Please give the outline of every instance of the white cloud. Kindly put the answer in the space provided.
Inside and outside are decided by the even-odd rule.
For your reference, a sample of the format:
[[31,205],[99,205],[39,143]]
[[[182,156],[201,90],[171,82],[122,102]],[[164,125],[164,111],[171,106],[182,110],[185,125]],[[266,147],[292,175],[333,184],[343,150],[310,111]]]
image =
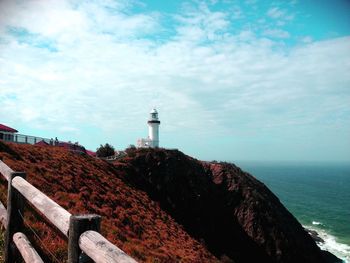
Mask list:
[[279,8],[280,7],[272,7],[266,12],[267,16],[275,20],[276,20],[276,25],[278,26],[282,26],[286,25],[286,23],[291,21],[294,19],[295,15],[287,12],[287,10]]
[[[68,2],[31,1],[19,3],[1,1],[0,12],[2,32],[0,36],[7,40],[0,43],[0,102],[3,106],[0,112],[0,118],[48,128],[61,127],[61,132],[70,132],[86,124],[103,129],[106,133],[117,134],[122,131],[142,131],[146,114],[151,107],[157,106],[161,112],[163,132],[176,132],[185,127],[192,135],[221,134],[244,133],[248,130],[269,129],[273,127],[303,125],[318,122],[326,115],[339,116],[328,121],[339,121],[342,112],[348,111],[350,58],[349,37],[307,44],[303,43],[286,51],[280,46],[280,42],[265,38],[259,38],[251,29],[234,34],[230,33],[229,15],[224,12],[211,11],[209,7],[201,3],[197,9],[185,7],[182,13],[175,15],[176,22],[175,33],[160,43],[155,36],[163,30],[156,13],[129,14],[123,11],[124,5],[117,5],[112,11],[94,2],[73,6]],[[7,33],[6,26],[24,28],[29,32],[44,36],[57,45],[55,52],[29,44],[18,42],[15,36]],[[275,29],[264,31],[266,36],[284,39],[290,37],[288,32]],[[268,11],[270,17],[278,19],[288,14],[277,7]],[[10,99],[9,94],[17,99]]]
[[266,36],[272,37],[275,38],[289,38],[290,36],[289,32],[279,29],[266,29],[268,30],[264,30],[262,34]]
[[18,2],[5,0],[1,2],[0,10],[0,17],[2,17],[0,25],[3,27],[9,25],[15,27],[25,28],[31,32],[39,33],[44,36],[53,37],[58,37],[68,33],[72,34],[73,33],[78,34],[86,29],[87,23],[87,19],[83,14],[76,10],[71,9],[69,4],[64,1],[22,1]]
[[303,43],[311,43],[313,40],[314,39],[310,36],[304,36],[306,37],[302,37],[301,40]]
[[284,10],[282,10],[277,7],[273,7],[271,8],[267,11],[267,15],[272,18],[275,18],[276,19],[284,16],[286,13]]
[[222,34],[226,31],[229,24],[229,17],[227,13],[221,12],[216,11],[216,12],[211,11],[205,3],[201,3],[197,9],[193,9],[193,7],[184,6],[185,14],[177,15],[175,17],[180,24],[181,25],[177,28],[178,36],[176,37],[191,41],[204,41],[209,40],[211,41],[220,39]]

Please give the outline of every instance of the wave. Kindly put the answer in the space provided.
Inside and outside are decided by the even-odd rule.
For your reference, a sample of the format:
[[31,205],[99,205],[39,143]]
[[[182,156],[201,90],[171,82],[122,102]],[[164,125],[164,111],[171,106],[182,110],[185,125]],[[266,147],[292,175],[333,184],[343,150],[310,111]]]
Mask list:
[[315,225],[322,225],[322,223],[317,221],[312,221],[312,224]]
[[[317,245],[323,250],[329,251],[330,252],[338,257],[344,261],[344,263],[350,263],[350,246],[346,244],[340,243],[337,241],[336,237],[328,233],[323,229],[321,229],[314,226],[317,225],[323,225],[322,223],[315,221],[312,222],[313,226],[303,226],[307,229],[314,231],[316,231],[318,235],[322,240],[323,241],[316,241]],[[318,223],[314,225],[314,222]]]

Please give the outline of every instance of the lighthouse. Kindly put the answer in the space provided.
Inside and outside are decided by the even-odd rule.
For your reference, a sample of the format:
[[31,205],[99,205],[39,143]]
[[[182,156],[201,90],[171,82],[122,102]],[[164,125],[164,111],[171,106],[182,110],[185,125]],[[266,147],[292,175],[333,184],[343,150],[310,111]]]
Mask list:
[[150,113],[150,114],[148,122],[149,133],[150,145],[148,146],[153,147],[159,147],[159,128],[160,122],[158,118],[158,113],[156,109],[152,109]]
[[159,127],[160,123],[157,110],[155,108],[150,111],[148,121],[147,120],[149,134],[147,138],[142,138],[137,140],[137,146],[142,148],[153,147],[151,148],[159,147]]

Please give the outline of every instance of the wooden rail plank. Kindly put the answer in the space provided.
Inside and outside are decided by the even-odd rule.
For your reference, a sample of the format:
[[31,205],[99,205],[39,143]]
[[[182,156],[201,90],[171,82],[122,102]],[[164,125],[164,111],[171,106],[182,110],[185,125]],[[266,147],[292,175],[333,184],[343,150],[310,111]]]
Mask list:
[[80,236],[79,241],[79,245],[82,251],[83,251],[92,259],[97,263],[137,263],[136,261],[120,249],[111,243],[99,233],[91,230],[85,232]]
[[[20,199],[24,202],[23,197],[25,198],[68,238],[75,239],[69,236],[70,220],[71,214],[39,190],[25,180],[21,176],[25,177],[25,173],[19,173],[15,172],[0,160],[0,172],[9,182],[9,189],[19,193],[17,198],[11,198],[10,204],[15,203],[15,200]],[[89,229],[79,236],[79,248],[88,256],[97,263],[137,263],[136,261],[97,232]],[[44,263],[23,233],[17,232],[12,237],[13,241],[17,247],[23,258],[26,263]],[[8,212],[0,201],[0,222],[7,228],[6,235],[6,240],[10,240],[11,233],[7,230],[10,229],[7,217],[12,218],[8,214],[11,209]],[[5,261],[11,261],[13,258],[9,259],[10,243],[8,242],[8,248],[5,252]],[[13,210],[17,213],[24,214],[20,208]],[[90,217],[98,217],[97,215],[90,215]],[[98,218],[98,226],[101,218]],[[71,222],[72,230],[74,224]],[[17,231],[22,231],[18,228]]]
[[25,180],[25,179],[19,177],[15,177],[12,181],[12,185],[37,209],[54,225],[66,236],[68,237],[69,224],[69,220],[71,215],[68,211],[63,208]]
[[43,261],[32,245],[28,239],[23,233],[19,232],[18,232],[14,234],[13,239],[14,242],[19,251],[23,258],[26,263],[44,263]]
[[7,224],[7,211],[6,209],[2,203],[1,201],[0,204],[0,221],[3,227],[6,228]]
[[10,174],[14,172],[14,171],[3,162],[0,159],[0,173],[4,176],[7,181],[8,181]]

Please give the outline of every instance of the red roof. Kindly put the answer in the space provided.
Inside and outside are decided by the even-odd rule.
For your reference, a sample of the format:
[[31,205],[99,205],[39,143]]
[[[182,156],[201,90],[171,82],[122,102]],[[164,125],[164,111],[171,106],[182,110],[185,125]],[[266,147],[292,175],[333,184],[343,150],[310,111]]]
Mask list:
[[38,142],[34,145],[44,146],[48,146],[49,144],[43,140],[42,140]]
[[18,131],[12,128],[2,124],[0,124],[0,131],[9,132],[14,133],[18,132]]
[[64,149],[70,150],[84,152],[86,152],[85,148],[82,146],[76,143],[66,142],[58,142],[58,144],[56,144],[56,146],[66,148]]
[[95,157],[96,156],[96,152],[94,152],[90,150],[86,150],[86,153],[90,156]]

